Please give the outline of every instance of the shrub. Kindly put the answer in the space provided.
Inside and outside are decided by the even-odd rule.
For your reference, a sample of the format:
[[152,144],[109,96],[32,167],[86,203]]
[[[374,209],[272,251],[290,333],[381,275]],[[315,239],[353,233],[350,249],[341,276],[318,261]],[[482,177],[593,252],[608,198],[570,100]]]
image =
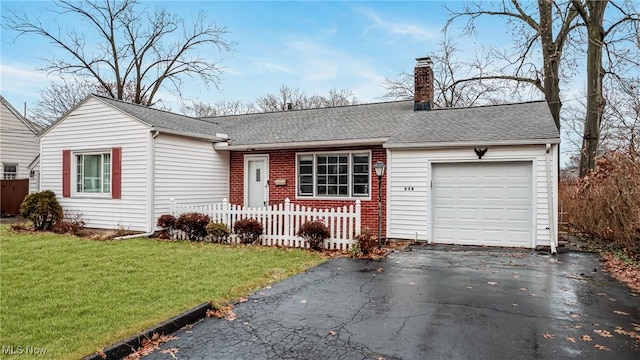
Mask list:
[[210,219],[207,215],[200,213],[192,212],[188,213],[181,214],[178,218],[175,223],[175,228],[184,232],[187,236],[190,241],[201,241],[207,234],[206,227],[210,221]]
[[53,226],[53,231],[57,233],[76,235],[79,235],[85,227],[86,223],[83,219],[83,214],[76,210],[63,210],[63,218],[56,222]]
[[261,223],[254,219],[243,219],[235,222],[233,226],[233,230],[240,238],[243,244],[250,244],[256,242],[258,238],[263,232],[263,227]]
[[32,221],[36,230],[49,230],[63,215],[62,208],[59,203],[54,192],[50,190],[46,190],[44,191],[30,194],[26,196],[20,207],[20,215]]
[[367,226],[360,231],[362,232],[354,237],[357,243],[359,250],[365,255],[372,253],[377,246],[377,240],[372,236],[371,231]]
[[330,237],[330,233],[329,229],[322,220],[317,220],[313,221],[308,221],[303,224],[300,228],[297,235],[302,237],[306,240],[309,245],[310,249],[315,250],[322,250],[324,240]]
[[171,214],[162,214],[157,220],[156,225],[162,229],[158,235],[159,238],[166,239],[170,238],[170,231],[176,228],[176,217]]
[[573,228],[599,241],[608,246],[623,250],[634,256],[640,256],[640,200],[640,162],[636,156],[614,152],[600,158],[597,162],[596,170],[572,183],[560,184],[560,196],[562,209],[569,214],[569,222]]
[[227,225],[223,223],[215,222],[207,224],[206,229],[207,233],[211,236],[213,241],[220,243],[225,242],[231,233],[231,232]]

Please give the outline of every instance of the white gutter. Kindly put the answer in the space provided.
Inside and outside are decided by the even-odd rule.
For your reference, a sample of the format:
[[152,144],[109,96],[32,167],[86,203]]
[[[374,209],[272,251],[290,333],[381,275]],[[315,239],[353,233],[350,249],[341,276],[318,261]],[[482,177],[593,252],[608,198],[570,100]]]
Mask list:
[[233,145],[229,145],[225,143],[218,144],[214,144],[214,148],[218,150],[252,151],[257,150],[267,150],[290,149],[299,149],[305,147],[322,148],[326,148],[340,146],[358,146],[381,145],[385,143],[389,138],[385,137],[383,138],[351,139],[341,140],[330,140],[314,141],[294,142],[261,144]]
[[216,142],[224,142],[228,141],[228,135],[224,134],[217,133],[214,135],[209,135],[190,132],[180,131],[176,130],[157,127],[152,127],[149,131],[158,133],[159,132],[175,135],[206,140],[210,140]]
[[551,151],[551,144],[547,143],[546,146],[546,153],[545,157],[546,161],[547,187],[548,195],[547,193],[548,202],[549,224],[550,247],[552,255],[557,253],[556,244],[557,239],[555,226],[553,204],[553,188],[552,181],[550,153]]
[[541,139],[519,140],[504,140],[480,142],[465,141],[449,142],[437,142],[415,143],[385,143],[382,147],[390,149],[416,148],[427,149],[443,148],[462,147],[477,147],[496,146],[519,145],[531,145],[554,144],[559,144],[561,139]]

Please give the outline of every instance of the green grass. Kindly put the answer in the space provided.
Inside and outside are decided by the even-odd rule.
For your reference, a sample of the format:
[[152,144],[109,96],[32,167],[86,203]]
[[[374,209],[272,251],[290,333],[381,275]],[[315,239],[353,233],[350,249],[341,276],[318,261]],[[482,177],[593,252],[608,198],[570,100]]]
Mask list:
[[[298,273],[323,261],[318,255],[306,251],[260,247],[234,247],[207,243],[165,242],[148,239],[137,239],[118,241],[97,241],[46,233],[38,234],[16,234],[9,231],[7,226],[1,226],[0,234],[0,346],[47,348],[46,358],[74,359],[86,355],[207,301],[219,304],[239,298],[265,285]],[[0,351],[0,357],[8,357]]]

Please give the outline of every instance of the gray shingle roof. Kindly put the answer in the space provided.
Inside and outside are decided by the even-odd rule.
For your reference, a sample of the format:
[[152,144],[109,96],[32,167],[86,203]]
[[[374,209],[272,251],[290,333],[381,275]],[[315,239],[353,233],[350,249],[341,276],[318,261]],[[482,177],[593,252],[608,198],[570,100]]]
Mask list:
[[152,127],[183,133],[187,133],[210,136],[216,136],[217,133],[223,133],[221,127],[213,120],[200,119],[174,113],[145,106],[96,95],[92,96],[134,117]]
[[536,140],[546,139],[555,140],[559,139],[559,135],[548,107],[544,101],[478,107],[413,111],[413,101],[401,101],[340,107],[208,118],[221,124],[224,133],[228,134],[231,140],[231,145],[260,145],[320,141],[369,139],[374,138],[388,138],[387,144],[462,142],[500,142]]

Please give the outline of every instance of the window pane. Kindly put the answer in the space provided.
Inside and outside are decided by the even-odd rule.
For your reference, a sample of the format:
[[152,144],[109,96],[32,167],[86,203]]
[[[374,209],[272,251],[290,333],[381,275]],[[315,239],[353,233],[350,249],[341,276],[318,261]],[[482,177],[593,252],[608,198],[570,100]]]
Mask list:
[[313,155],[299,155],[298,158],[298,195],[307,196],[313,196]]
[[111,193],[111,162],[110,157],[111,159],[111,154],[108,154],[108,153],[103,155],[103,177],[102,175],[103,187],[102,192],[105,193]]
[[353,157],[352,190],[352,196],[369,196],[369,182],[370,178],[369,159],[369,154],[354,154]]
[[83,177],[84,179],[83,166],[83,155],[76,155],[76,182],[77,186],[76,191],[79,192],[84,192],[84,182]]

